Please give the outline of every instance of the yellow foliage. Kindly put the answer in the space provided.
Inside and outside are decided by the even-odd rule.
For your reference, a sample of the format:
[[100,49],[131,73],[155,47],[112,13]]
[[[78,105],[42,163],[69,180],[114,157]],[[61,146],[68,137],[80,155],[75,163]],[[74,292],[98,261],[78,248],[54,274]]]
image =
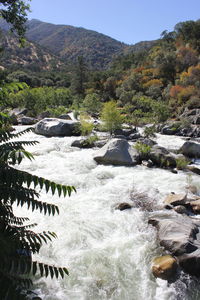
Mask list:
[[162,81],[159,79],[153,79],[151,80],[150,80],[147,82],[143,84],[144,89],[145,88],[148,88],[152,86],[162,86]]

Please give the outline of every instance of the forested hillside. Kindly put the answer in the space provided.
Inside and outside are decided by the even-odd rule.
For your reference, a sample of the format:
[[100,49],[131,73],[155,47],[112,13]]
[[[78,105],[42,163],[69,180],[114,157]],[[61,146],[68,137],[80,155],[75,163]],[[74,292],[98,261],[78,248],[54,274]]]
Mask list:
[[[43,37],[51,37],[49,30],[53,32],[50,28],[57,28],[53,45],[57,49],[53,49],[58,52],[60,42],[63,46],[59,54],[67,55],[64,49],[66,33],[68,30],[72,33],[70,38],[74,37],[76,42],[72,43],[71,48],[76,47],[80,53],[75,50],[71,52],[74,59],[70,64],[66,64],[67,60],[63,61],[59,68],[53,67],[48,70],[34,68],[30,71],[25,64],[17,69],[7,68],[2,76],[6,84],[12,81],[24,82],[30,86],[29,90],[11,93],[7,98],[7,105],[13,107],[21,105],[28,106],[30,97],[38,103],[46,99],[45,105],[36,105],[36,111],[48,109],[48,103],[52,103],[49,108],[55,109],[61,102],[68,105],[67,109],[84,110],[98,114],[101,109],[103,103],[111,100],[115,101],[128,122],[135,124],[142,124],[150,122],[161,122],[179,116],[185,109],[200,108],[200,21],[188,21],[177,24],[172,32],[164,31],[158,41],[142,42],[132,46],[121,45],[124,51],[113,59],[106,70],[95,70],[96,63],[91,67],[93,56],[88,54],[87,58],[80,54],[92,47],[93,51],[97,45],[92,46],[91,41],[97,33],[87,31],[64,26],[61,27],[32,20],[32,30],[27,31],[40,42],[49,40]],[[66,95],[66,100],[60,102],[56,100],[60,92],[53,92],[58,88],[64,88],[61,95]],[[99,41],[99,50],[105,63],[108,57],[104,55],[105,45],[103,47]],[[87,34],[79,45],[78,41],[79,32]],[[44,95],[54,95],[50,102]],[[9,48],[5,47],[4,51],[9,57]],[[19,51],[29,52],[25,49]],[[46,87],[51,87],[47,92]],[[84,39],[85,44],[81,45]]]

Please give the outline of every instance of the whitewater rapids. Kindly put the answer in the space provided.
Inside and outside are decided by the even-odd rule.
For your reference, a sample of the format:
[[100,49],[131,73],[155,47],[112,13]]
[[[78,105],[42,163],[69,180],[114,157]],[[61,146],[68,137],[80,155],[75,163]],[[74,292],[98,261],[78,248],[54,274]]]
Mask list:
[[[43,246],[39,255],[34,257],[39,261],[57,266],[66,266],[71,274],[63,279],[54,279],[37,277],[35,281],[35,289],[42,299],[47,300],[155,300],[199,299],[200,295],[196,288],[196,284],[183,274],[182,280],[170,285],[160,279],[155,279],[151,273],[151,261],[156,256],[164,253],[156,238],[156,230],[148,224],[148,213],[137,208],[123,211],[114,210],[114,206],[120,202],[131,202],[130,196],[132,192],[144,192],[161,204],[165,195],[171,192],[179,193],[185,191],[189,181],[199,186],[199,179],[197,175],[189,176],[181,171],[177,174],[157,168],[149,169],[143,166],[129,167],[120,167],[97,165],[93,159],[96,149],[78,149],[70,146],[75,137],[53,138],[48,138],[31,133],[23,136],[19,140],[38,140],[40,144],[26,149],[33,153],[35,158],[32,162],[26,159],[19,168],[61,184],[74,185],[78,191],[69,198],[60,198],[56,195],[52,196],[41,190],[41,200],[59,205],[60,212],[58,216],[51,217],[45,216],[37,212],[32,213],[24,208],[16,208],[17,216],[28,216],[32,222],[38,223],[37,231],[49,230],[55,232],[59,236],[53,242]],[[169,148],[179,148],[185,141],[177,137],[169,137],[158,135],[157,140],[159,144]]]

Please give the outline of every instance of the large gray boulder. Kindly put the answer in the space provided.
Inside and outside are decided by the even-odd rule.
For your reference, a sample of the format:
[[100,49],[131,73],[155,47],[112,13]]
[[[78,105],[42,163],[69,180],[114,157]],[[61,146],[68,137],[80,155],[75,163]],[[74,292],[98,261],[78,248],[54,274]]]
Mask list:
[[18,122],[23,125],[32,125],[37,123],[39,121],[35,118],[25,116],[21,116],[23,117],[18,118]]
[[163,147],[157,146],[159,145],[154,145],[151,149],[151,150],[149,154],[149,158],[154,164],[155,165],[159,167],[168,167],[172,168],[176,167],[176,160],[174,156],[166,149]]
[[139,160],[139,155],[137,151],[124,139],[111,139],[107,144],[95,153],[94,159],[97,163],[102,164],[108,164],[126,166],[133,166],[137,164]]
[[161,246],[162,246],[176,257],[179,264],[183,269],[183,270],[191,275],[194,275],[200,277],[200,235],[199,231],[200,227],[200,220],[184,215],[176,214],[164,214],[160,215],[155,215],[150,218],[149,223],[156,227],[158,231],[158,238]]
[[69,120],[65,120],[54,118],[45,118],[37,123],[35,126],[35,131],[38,135],[39,134],[51,137],[52,136],[75,136],[80,135],[80,133],[78,129],[79,125],[79,122]]
[[187,141],[187,143],[186,141],[180,149],[180,152],[184,155],[188,157],[195,158],[200,158],[200,143],[193,142],[189,141]]

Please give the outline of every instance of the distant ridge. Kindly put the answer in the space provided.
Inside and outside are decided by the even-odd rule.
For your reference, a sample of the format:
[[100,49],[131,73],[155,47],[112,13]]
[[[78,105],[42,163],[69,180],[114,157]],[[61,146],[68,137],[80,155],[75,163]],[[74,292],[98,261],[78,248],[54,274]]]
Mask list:
[[[27,31],[26,36],[28,40],[43,47],[53,55],[57,56],[67,64],[75,63],[78,56],[82,56],[90,69],[106,69],[114,58],[120,54],[133,52],[142,50],[153,47],[153,42],[142,42],[129,46],[110,37],[92,30],[85,29],[81,27],[76,27],[68,25],[56,25],[44,22],[34,19],[27,22]],[[4,21],[0,19],[0,28],[6,31],[9,29],[9,25]]]

